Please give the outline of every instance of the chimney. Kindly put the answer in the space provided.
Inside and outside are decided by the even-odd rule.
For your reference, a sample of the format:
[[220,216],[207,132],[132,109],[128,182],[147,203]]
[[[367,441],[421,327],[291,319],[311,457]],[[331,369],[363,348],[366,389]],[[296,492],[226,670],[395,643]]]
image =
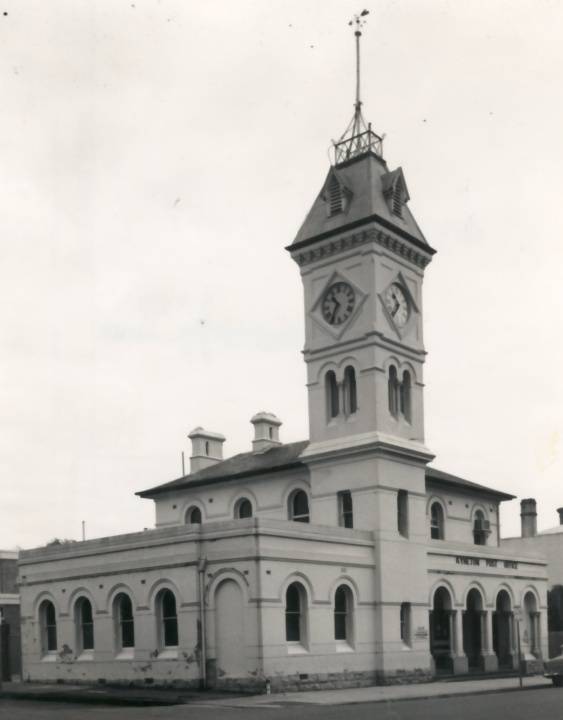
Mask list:
[[201,427],[197,427],[187,435],[192,444],[192,453],[190,459],[190,473],[192,474],[207,467],[211,466],[223,460],[223,445],[225,438],[222,434],[206,431]]
[[561,507],[557,509],[557,511],[559,515],[559,519],[560,525],[563,525],[563,507]]
[[537,532],[537,522],[536,501],[532,498],[521,500],[521,535],[523,538],[536,536]]
[[252,444],[254,453],[264,452],[272,447],[281,445],[279,438],[279,428],[282,423],[274,414],[263,412],[259,412],[251,418],[250,422],[254,425],[255,432],[255,436]]

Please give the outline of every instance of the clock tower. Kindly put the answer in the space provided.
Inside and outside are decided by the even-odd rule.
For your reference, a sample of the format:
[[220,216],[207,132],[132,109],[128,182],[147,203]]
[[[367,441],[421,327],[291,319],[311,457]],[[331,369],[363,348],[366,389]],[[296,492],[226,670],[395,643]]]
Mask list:
[[[333,161],[319,192],[293,243],[287,248],[300,269],[304,290],[305,334],[304,357],[307,367],[310,443],[301,457],[310,469],[313,524],[340,525],[342,497],[353,506],[353,528],[373,531],[376,553],[376,584],[375,631],[379,650],[376,662],[381,680],[404,671],[429,671],[431,662],[428,645],[427,538],[425,468],[433,456],[424,444],[423,387],[424,361],[422,283],[425,269],[435,252],[427,242],[409,207],[410,196],[402,168],[390,169],[383,155],[382,139],[363,119],[359,94],[359,43],[362,19],[357,18],[355,31],[358,77],[354,118],[333,149]],[[411,627],[416,628],[409,654],[402,652],[399,616],[408,605]]]
[[371,435],[401,444],[422,446],[424,442],[423,395],[423,365],[426,353],[423,345],[422,286],[424,271],[435,252],[427,242],[408,206],[410,198],[402,168],[390,170],[383,156],[381,138],[364,122],[358,102],[354,119],[340,141],[333,145],[334,159],[323,184],[292,245],[287,248],[299,266],[304,286],[305,316],[305,340],[304,355],[308,371],[310,438],[313,447],[337,448],[342,444],[362,443]]

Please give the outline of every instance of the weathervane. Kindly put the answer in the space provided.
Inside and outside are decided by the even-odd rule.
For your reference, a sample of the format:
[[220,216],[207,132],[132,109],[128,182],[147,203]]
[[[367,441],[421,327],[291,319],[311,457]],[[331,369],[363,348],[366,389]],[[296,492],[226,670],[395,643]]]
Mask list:
[[369,12],[369,11],[365,9],[359,14],[354,15],[353,19],[349,21],[348,25],[357,27],[354,32],[356,43],[356,90],[355,113],[355,120],[361,117],[360,83],[360,38],[362,34],[361,29],[366,24],[367,20],[365,19]]
[[362,103],[360,93],[360,38],[362,34],[362,29],[367,22],[366,18],[369,12],[366,8],[359,13],[355,14],[347,25],[354,27],[354,32],[356,48],[356,92],[353,118],[343,134],[337,142],[333,141],[334,151],[334,160],[337,165],[367,152],[372,151],[382,158],[382,138],[374,133],[371,129],[371,123],[366,124],[361,111]]

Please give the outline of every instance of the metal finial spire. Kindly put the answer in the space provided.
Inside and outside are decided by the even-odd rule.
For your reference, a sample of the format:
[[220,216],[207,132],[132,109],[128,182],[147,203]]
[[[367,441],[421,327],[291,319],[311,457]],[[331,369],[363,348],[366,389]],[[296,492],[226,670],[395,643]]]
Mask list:
[[355,102],[354,129],[358,124],[358,130],[362,124],[365,130],[365,124],[361,112],[361,107],[362,103],[360,97],[360,38],[362,34],[361,29],[367,22],[365,18],[370,12],[367,10],[363,10],[360,14],[356,14],[348,24],[356,28],[354,32],[356,48],[356,97]]
[[366,17],[370,12],[365,9],[353,16],[348,25],[355,28],[354,32],[356,51],[356,89],[354,109],[354,116],[338,142],[334,143],[335,163],[343,162],[371,150],[381,157],[382,153],[382,139],[371,130],[371,124],[366,124],[361,109],[362,104],[360,90],[360,39],[362,35],[362,29],[367,22]]

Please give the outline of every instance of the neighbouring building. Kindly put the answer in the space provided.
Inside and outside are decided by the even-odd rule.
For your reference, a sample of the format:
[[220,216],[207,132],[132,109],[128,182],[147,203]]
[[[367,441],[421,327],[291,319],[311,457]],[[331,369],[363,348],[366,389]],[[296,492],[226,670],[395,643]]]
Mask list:
[[309,428],[309,439],[285,445],[280,438],[280,419],[262,411],[251,418],[254,434],[250,451],[223,459],[224,435],[199,428],[193,430],[190,474],[137,494],[155,503],[156,526],[153,530],[22,552],[20,560],[24,676],[33,680],[108,681],[262,688],[268,679],[273,689],[420,681],[441,673],[490,672],[516,666],[517,629],[521,628],[526,668],[533,672],[547,649],[546,561],[500,546],[499,505],[513,496],[430,467],[434,457],[424,440],[424,363],[422,282],[434,253],[411,213],[406,179],[401,168],[390,170],[383,156],[381,139],[362,119],[359,100],[351,127],[334,147],[334,160],[289,251],[303,280]]
[[17,585],[17,578],[18,572],[17,563],[18,553],[13,551],[0,551],[0,680],[7,681],[18,679],[21,675],[20,611],[20,602]]
[[532,498],[521,500],[521,537],[502,538],[501,545],[507,551],[513,553],[525,553],[529,555],[534,554],[547,561],[548,584],[548,625],[549,657],[553,657],[561,654],[563,647],[563,507],[557,509],[559,524],[539,532],[537,530],[537,520],[536,501]]

